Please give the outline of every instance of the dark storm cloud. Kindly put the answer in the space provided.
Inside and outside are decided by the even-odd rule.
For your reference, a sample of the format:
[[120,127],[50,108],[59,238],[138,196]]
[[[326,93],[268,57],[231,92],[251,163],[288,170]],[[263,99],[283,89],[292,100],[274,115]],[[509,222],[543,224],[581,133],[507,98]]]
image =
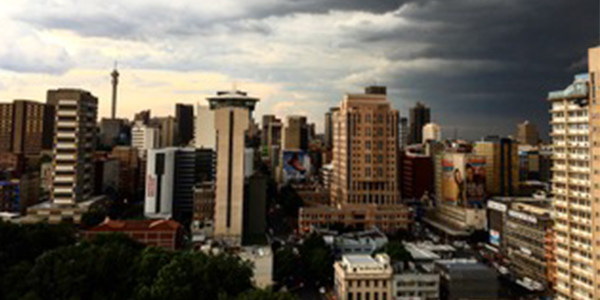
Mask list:
[[[173,47],[173,56],[181,55],[182,59],[164,62],[143,56],[134,65],[178,69],[219,68],[223,61],[209,62],[206,58],[220,53],[223,58],[252,54],[236,44],[247,40],[247,35],[259,36],[267,47],[274,31],[279,31],[268,20],[275,18],[293,18],[301,14],[330,15],[334,12],[369,12],[374,20],[365,20],[363,24],[341,28],[343,37],[337,42],[324,41],[323,51],[359,50],[367,55],[380,56],[388,62],[385,67],[347,71],[354,74],[338,74],[336,69],[328,74],[324,70],[294,69],[297,62],[289,61],[276,66],[256,62],[256,66],[236,65],[231,76],[238,76],[251,69],[261,80],[291,83],[289,90],[300,91],[317,83],[327,86],[332,82],[356,75],[359,84],[386,83],[398,108],[404,108],[418,100],[432,106],[434,118],[443,126],[460,128],[467,138],[477,138],[485,134],[512,134],[516,122],[528,119],[547,129],[548,118],[547,91],[567,87],[575,73],[585,71],[587,49],[599,44],[599,0],[406,0],[402,1],[326,0],[289,0],[283,1],[253,0],[229,7],[215,13],[195,3],[172,5],[167,2],[134,0],[111,5],[82,1],[72,5],[76,8],[39,5],[34,1],[30,10],[18,18],[42,28],[66,29],[84,36],[98,36],[118,39],[149,40],[158,44],[189,37],[219,35],[231,36],[232,45],[201,45],[203,52]],[[382,26],[376,21],[383,17],[392,25]]]
[[[372,45],[383,44],[386,57],[391,61],[437,60],[453,62],[485,61],[498,68],[485,66],[463,70],[453,68],[410,72],[399,69],[388,70],[384,76],[391,87],[399,90],[399,97],[422,101],[431,105],[438,120],[447,125],[471,128],[469,138],[475,138],[488,133],[512,134],[515,122],[528,119],[547,129],[548,116],[545,98],[548,91],[563,88],[570,83],[575,72],[581,72],[587,69],[586,50],[598,44],[599,1],[571,0],[529,0],[525,1],[501,0],[493,1],[445,0],[410,4],[398,14],[412,24],[410,31],[400,28],[383,32],[363,32],[359,39]],[[423,43],[425,48],[408,53],[399,51],[390,45],[401,48],[403,43]],[[490,116],[490,122],[502,122],[498,124],[477,123],[476,115]],[[488,132],[493,128],[497,128],[498,132]]]

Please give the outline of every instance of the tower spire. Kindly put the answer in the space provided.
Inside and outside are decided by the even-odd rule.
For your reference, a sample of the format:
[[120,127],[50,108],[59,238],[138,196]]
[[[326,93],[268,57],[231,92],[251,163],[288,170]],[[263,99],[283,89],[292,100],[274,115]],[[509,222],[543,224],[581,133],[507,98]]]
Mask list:
[[114,119],[116,118],[117,95],[117,90],[119,75],[119,73],[117,69],[117,61],[115,61],[114,64],[114,68],[111,74],[112,80],[112,103],[111,118]]

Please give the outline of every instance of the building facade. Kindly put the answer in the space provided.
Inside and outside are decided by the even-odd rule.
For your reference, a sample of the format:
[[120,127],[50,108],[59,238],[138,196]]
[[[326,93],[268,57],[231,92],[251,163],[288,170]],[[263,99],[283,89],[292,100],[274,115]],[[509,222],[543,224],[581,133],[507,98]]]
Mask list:
[[393,270],[388,256],[384,254],[380,254],[374,257],[367,255],[344,255],[340,261],[335,262],[334,267],[334,292],[339,300],[364,300],[369,299],[392,300],[392,286],[391,281],[393,274]]
[[239,91],[219,92],[216,96],[208,98],[210,108],[215,112],[215,127],[217,131],[217,154],[216,189],[214,230],[215,237],[233,244],[240,244],[243,232],[244,198],[246,146],[246,138],[251,122],[252,112],[259,99],[250,97],[246,93]]
[[597,130],[599,120],[595,117],[600,111],[600,107],[597,103],[600,67],[600,48],[591,48],[589,52],[589,73],[577,75],[573,83],[566,89],[549,93],[548,97],[551,107],[552,144],[554,149],[553,158],[552,192],[554,196],[554,210],[556,218],[554,229],[555,233],[557,270],[556,299],[560,300],[573,299],[597,299],[600,295],[600,280],[598,276],[600,260],[596,252],[600,238],[596,229],[599,220],[596,216],[599,208],[595,203],[600,194],[600,190],[594,182],[600,182],[600,176],[597,171],[600,170],[600,164],[596,161],[600,154],[600,147],[593,146],[598,143]]
[[410,109],[409,122],[409,129],[408,144],[417,144],[423,142],[423,129],[425,125],[431,122],[430,108],[419,102],[414,107]]
[[132,147],[134,147],[138,150],[138,154],[141,159],[145,159],[147,155],[148,150],[158,148],[159,142],[159,131],[157,128],[144,124],[140,121],[136,121],[136,122],[132,128],[131,137],[132,135]]
[[391,107],[384,89],[377,94],[347,94],[342,102],[339,111],[335,112],[333,118],[334,125],[333,176],[331,191],[332,202],[339,205],[368,205],[372,204],[381,205],[400,205],[400,190],[398,180],[398,122],[399,112]]
[[519,144],[525,145],[536,146],[540,143],[540,138],[538,130],[536,126],[528,121],[523,121],[525,122],[517,124],[517,131],[516,135]]
[[55,108],[56,114],[55,118],[53,163],[54,167],[53,174],[53,187],[51,193],[51,198],[54,204],[72,205],[85,200],[91,198],[94,188],[94,164],[95,138],[97,127],[96,121],[98,106],[98,99],[87,91],[71,89],[48,90],[47,103]]
[[209,106],[203,105],[197,105],[196,108],[195,124],[194,137],[194,143],[196,148],[203,149],[210,149],[214,150],[216,146],[216,132],[215,127],[214,112],[210,110]]
[[176,146],[188,146],[194,137],[194,109],[193,105],[189,105],[178,103],[175,108],[176,114],[175,118],[176,120],[177,133],[176,138]]
[[144,210],[145,214],[148,218],[160,218],[167,219],[172,218],[183,223],[190,223],[193,213],[195,175],[195,152],[193,148],[165,148],[149,150],[146,168],[146,189]]
[[520,179],[519,176],[519,155],[517,143],[508,138],[497,138],[481,141],[476,143],[474,149],[475,153],[484,157],[486,162],[486,190],[487,194],[495,196],[512,196],[518,193]]

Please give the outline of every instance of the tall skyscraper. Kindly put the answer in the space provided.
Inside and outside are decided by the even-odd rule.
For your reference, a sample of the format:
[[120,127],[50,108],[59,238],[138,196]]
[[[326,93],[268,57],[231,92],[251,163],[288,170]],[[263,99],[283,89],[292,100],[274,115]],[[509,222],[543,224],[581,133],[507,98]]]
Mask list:
[[147,156],[147,151],[153,149],[158,148],[160,139],[159,133],[158,129],[152,126],[143,124],[142,121],[136,121],[131,131],[132,141],[132,147],[135,147],[138,151],[140,158],[145,159]]
[[174,147],[176,144],[177,128],[176,119],[172,116],[154,118],[150,120],[149,124],[155,128],[159,129],[159,134],[160,138],[159,147],[161,148]]
[[194,143],[196,148],[201,149],[215,149],[216,145],[216,135],[214,113],[208,106],[204,105],[197,105],[195,124],[194,137]]
[[283,133],[283,149],[290,150],[302,150],[306,151],[308,149],[309,135],[309,127],[307,123],[307,118],[304,116],[288,116],[286,119],[286,124]]
[[54,133],[54,142],[55,146],[53,156],[53,187],[51,193],[51,198],[54,204],[64,205],[72,205],[91,198],[94,187],[93,176],[93,157],[95,149],[95,139],[97,124],[98,99],[89,92],[75,89],[60,89],[47,91],[47,103],[54,106],[56,110]]
[[113,71],[111,72],[112,84],[112,98],[111,117],[112,119],[116,119],[117,99],[117,92],[119,76],[119,72],[117,70],[116,64],[115,62],[115,67]]
[[485,157],[486,165],[486,191],[489,196],[515,196],[518,191],[519,185],[519,161],[518,144],[511,139],[507,138],[490,137],[479,142],[475,143],[474,151],[479,155]]
[[240,244],[243,232],[244,188],[244,175],[246,139],[247,132],[250,128],[252,112],[259,99],[250,97],[245,92],[237,91],[218,92],[216,96],[208,98],[211,108],[215,113],[215,127],[217,131],[217,157],[216,190],[214,230],[215,237],[236,244]]
[[44,135],[52,135],[52,128],[45,127],[45,124],[52,124],[54,120],[45,120],[49,118],[54,118],[54,114],[49,114],[46,104],[28,100],[15,100],[11,103],[0,103],[0,152],[11,152],[16,154],[31,155],[35,155],[39,154],[43,147]]
[[176,133],[177,131],[176,140],[176,145],[181,146],[187,146],[191,142],[194,137],[194,110],[193,105],[189,105],[177,103],[176,106],[176,117],[175,115],[176,123]]
[[144,209],[146,216],[152,218],[173,218],[179,222],[186,223],[191,221],[193,212],[193,191],[195,183],[196,172],[195,165],[196,154],[194,148],[166,148],[162,149],[152,149],[148,151],[148,156],[146,168],[146,197]]
[[273,115],[264,115],[262,121],[262,131],[261,142],[263,153],[263,155],[267,157],[270,164],[273,167],[278,165],[281,147],[282,135],[282,131],[283,125],[280,119]]
[[334,108],[330,108],[328,112],[326,112],[325,117],[324,129],[325,133],[325,146],[329,149],[333,148],[333,116],[334,112],[338,111],[340,107],[332,107]]
[[430,108],[418,102],[415,107],[410,109],[410,114],[409,123],[410,121],[409,129],[409,133],[408,144],[417,144],[423,142],[423,138],[422,134],[423,132],[423,127],[431,121],[430,116]]
[[398,172],[399,112],[391,107],[384,89],[367,88],[366,94],[347,94],[341,104],[340,110],[334,113],[333,117],[334,131],[333,165],[334,172],[331,193],[332,202],[338,204],[368,204],[391,205],[400,204],[400,189],[398,185]]
[[577,75],[573,83],[565,89],[549,93],[548,99],[551,104],[551,116],[553,155],[552,193],[554,197],[555,223],[554,227],[556,244],[557,271],[556,300],[574,299],[598,299],[600,295],[600,270],[599,266],[600,232],[598,228],[598,200],[600,189],[597,184],[600,180],[600,146],[598,146],[598,135],[600,106],[598,99],[600,88],[600,48],[589,49],[589,73]]
[[528,121],[523,122],[517,125],[517,140],[520,144],[524,145],[528,145],[535,146],[539,144],[540,139],[538,130],[536,126]]

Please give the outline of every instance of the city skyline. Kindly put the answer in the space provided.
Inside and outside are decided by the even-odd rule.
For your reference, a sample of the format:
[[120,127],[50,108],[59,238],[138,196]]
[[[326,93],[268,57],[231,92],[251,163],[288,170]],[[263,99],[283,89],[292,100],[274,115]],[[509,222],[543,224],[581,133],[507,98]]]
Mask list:
[[[99,97],[99,117],[110,116],[111,91],[110,74],[115,60],[119,62],[120,78],[118,116],[130,118],[141,109],[152,109],[154,115],[174,115],[174,102],[207,104],[205,99],[217,90],[228,90],[233,84],[263,99],[256,115],[275,114],[281,117],[291,114],[304,114],[323,131],[324,113],[342,100],[343,94],[374,83],[388,86],[390,102],[405,116],[417,100],[432,108],[432,119],[447,132],[458,128],[459,138],[478,139],[487,134],[514,135],[516,123],[527,119],[536,124],[544,134],[548,131],[546,93],[553,87],[568,84],[570,74],[585,71],[586,49],[598,44],[598,3],[594,1],[505,1],[381,1],[365,3],[358,1],[230,1],[198,5],[188,1],[133,1],[110,5],[97,1],[80,2],[64,1],[15,1],[0,4],[0,17],[5,29],[0,35],[3,45],[0,51],[0,101],[27,98],[44,102],[46,90],[63,87],[82,87]],[[567,27],[555,20],[574,15]]]

